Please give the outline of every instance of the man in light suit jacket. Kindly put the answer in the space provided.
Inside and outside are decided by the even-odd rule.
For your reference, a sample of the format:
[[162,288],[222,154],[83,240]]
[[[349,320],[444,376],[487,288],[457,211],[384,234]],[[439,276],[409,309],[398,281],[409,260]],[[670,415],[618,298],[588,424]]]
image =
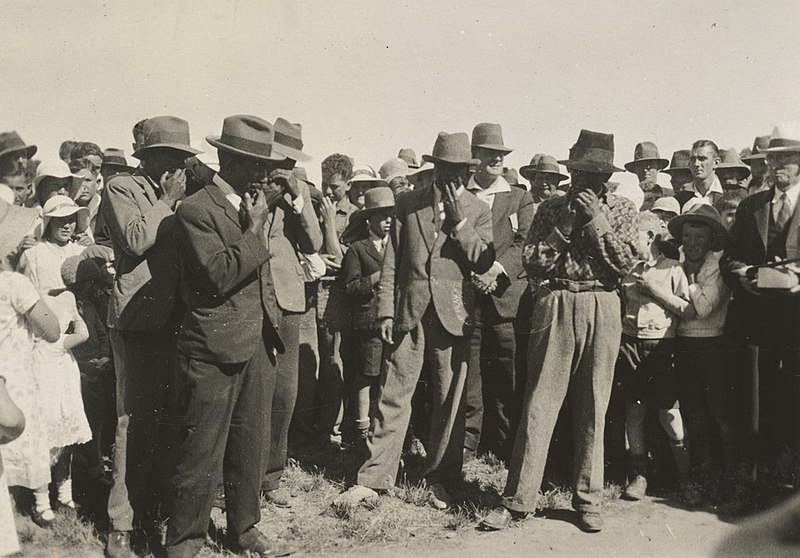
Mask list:
[[463,402],[475,292],[471,282],[471,273],[485,274],[495,260],[492,243],[492,217],[488,206],[465,189],[470,165],[478,162],[471,158],[468,136],[463,133],[448,134],[443,132],[438,135],[432,155],[423,157],[434,165],[435,185],[405,193],[397,199],[390,237],[385,254],[378,294],[378,316],[383,340],[391,347],[374,429],[368,441],[369,457],[358,473],[358,483],[340,498],[345,502],[354,502],[375,496],[375,490],[389,490],[394,486],[403,445],[411,413],[411,400],[425,359],[430,365],[431,431],[424,475],[431,488],[430,501],[439,510],[450,505],[448,489],[461,480],[464,431],[464,406]]
[[520,300],[527,287],[522,265],[522,252],[534,213],[534,203],[531,194],[521,188],[512,188],[502,175],[504,156],[512,151],[504,145],[500,124],[480,123],[472,131],[472,156],[479,161],[476,173],[470,178],[467,189],[491,208],[495,257],[492,267],[484,274],[472,276],[478,294],[475,312],[475,329],[472,335],[466,393],[466,414],[465,459],[473,458],[478,450],[490,451],[505,461],[510,457],[516,426],[521,386],[524,375],[524,362],[518,362],[526,350],[525,307],[520,308]]
[[275,548],[255,526],[260,520],[260,489],[271,441],[270,409],[276,391],[277,359],[285,348],[278,329],[280,317],[271,270],[271,259],[265,227],[272,209],[282,200],[286,184],[285,157],[273,151],[273,125],[255,116],[232,116],[225,119],[221,136],[208,136],[207,141],[218,149],[220,170],[209,184],[189,198],[177,210],[176,232],[181,270],[181,293],[188,307],[179,341],[176,374],[177,408],[183,421],[174,479],[174,503],[167,530],[167,555],[171,557],[196,556],[205,541],[210,511],[221,471],[224,483],[228,528],[233,550],[271,556]]
[[159,536],[157,525],[157,491],[160,481],[158,471],[168,460],[168,448],[158,448],[158,442],[164,438],[163,419],[167,395],[174,369],[176,336],[182,318],[183,306],[178,299],[178,274],[177,255],[173,236],[175,207],[185,194],[185,159],[198,152],[189,146],[189,127],[187,121],[171,116],[160,116],[148,120],[143,129],[143,145],[132,154],[141,161],[141,167],[134,172],[117,174],[108,182],[102,212],[114,248],[116,275],[110,299],[108,317],[117,388],[117,425],[113,461],[113,484],[109,495],[108,510],[112,531],[108,536],[107,551],[108,556],[131,556],[131,532],[142,528],[150,538]]

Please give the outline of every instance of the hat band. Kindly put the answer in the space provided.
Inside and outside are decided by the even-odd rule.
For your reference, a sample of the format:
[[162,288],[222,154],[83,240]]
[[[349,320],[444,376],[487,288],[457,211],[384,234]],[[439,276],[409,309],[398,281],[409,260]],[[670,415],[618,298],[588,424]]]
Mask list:
[[561,174],[558,166],[551,165],[547,164],[548,165],[541,165],[535,168],[533,172],[539,172],[552,173]]
[[4,145],[0,145],[0,151],[5,152],[12,152],[25,150],[29,147],[25,143],[19,140],[19,138],[12,138],[14,140]]
[[608,164],[613,164],[613,151],[601,148],[587,147],[575,152],[574,156],[570,158],[573,161],[583,160]]
[[298,138],[288,135],[276,130],[274,133],[275,143],[300,151],[302,151],[303,146],[303,142]]
[[772,138],[769,144],[769,148],[782,147],[796,147],[800,146],[800,140],[795,140],[784,138]]
[[268,157],[272,157],[272,144],[265,142],[252,140],[236,136],[227,136],[223,134],[220,139],[220,143],[235,149],[261,156]]
[[166,144],[189,145],[189,138],[188,134],[176,134],[169,131],[152,131],[147,137],[145,141],[145,147],[147,147],[159,144]]

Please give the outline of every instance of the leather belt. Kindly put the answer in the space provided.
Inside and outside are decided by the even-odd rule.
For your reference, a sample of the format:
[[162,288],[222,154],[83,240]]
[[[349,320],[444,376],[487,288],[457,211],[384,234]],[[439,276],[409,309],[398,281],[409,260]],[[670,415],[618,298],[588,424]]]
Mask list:
[[608,289],[603,283],[598,280],[577,281],[573,280],[556,278],[554,279],[550,279],[541,285],[552,290],[566,290],[574,293],[598,291],[612,291],[614,288]]

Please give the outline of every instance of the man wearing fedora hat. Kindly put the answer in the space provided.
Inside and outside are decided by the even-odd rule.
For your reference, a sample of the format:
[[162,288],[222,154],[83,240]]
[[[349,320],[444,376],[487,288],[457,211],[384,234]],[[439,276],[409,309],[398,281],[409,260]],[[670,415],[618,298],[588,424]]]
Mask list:
[[740,203],[730,235],[730,241],[721,262],[724,279],[733,291],[732,307],[740,307],[739,315],[748,317],[738,329],[748,342],[758,347],[758,399],[759,419],[758,464],[767,468],[774,466],[785,447],[797,452],[800,423],[798,394],[800,373],[800,300],[795,296],[779,296],[787,291],[758,289],[761,272],[757,266],[800,256],[800,209],[800,122],[786,122],[775,127],[767,148],[759,151],[765,154],[770,187],[747,197]]
[[531,183],[531,193],[536,208],[545,200],[550,198],[559,188],[560,183],[570,178],[560,172],[559,166],[555,158],[549,155],[543,154],[536,154],[531,160],[530,164],[520,167],[520,174]]
[[26,145],[16,131],[0,133],[0,184],[7,184],[15,193],[15,204],[23,207],[30,194],[30,186],[26,176],[28,162],[38,150],[36,145]]
[[690,150],[678,150],[673,153],[669,166],[661,171],[670,175],[670,184],[673,190],[676,194],[682,191],[687,183],[692,182],[692,174],[689,168]]
[[279,151],[274,125],[256,116],[238,115],[225,118],[221,135],[206,138],[218,151],[220,169],[210,183],[187,199],[177,210],[175,237],[180,248],[181,292],[188,306],[179,340],[176,372],[177,412],[182,418],[177,465],[173,479],[174,503],[167,529],[167,556],[195,556],[204,545],[211,508],[221,475],[224,482],[228,532],[234,550],[265,556],[273,553],[272,545],[255,526],[260,520],[260,490],[275,438],[271,428],[273,401],[279,394],[279,361],[286,349],[279,327],[282,317],[271,268],[274,258],[269,248],[271,241],[268,233],[271,214],[279,204],[295,202],[301,197],[296,182],[288,180],[294,160],[288,160],[289,153],[298,158],[300,145]]
[[676,199],[678,199],[681,209],[689,200],[696,199],[712,206],[717,198],[723,194],[723,188],[715,171],[721,162],[720,151],[714,141],[704,139],[695,141],[690,149],[689,168],[692,174],[692,181],[684,187],[682,191],[675,194]]
[[746,148],[741,158],[742,162],[750,167],[751,175],[751,179],[748,185],[748,191],[750,194],[770,188],[767,179],[767,172],[766,155],[764,151],[769,145],[770,135],[758,136],[754,139],[753,148],[748,153]]
[[722,151],[720,154],[720,163],[715,171],[719,179],[724,191],[739,189],[747,190],[751,172],[749,167],[743,163],[736,148],[731,148]]
[[658,148],[654,142],[645,141],[637,144],[634,151],[634,159],[624,165],[626,170],[636,175],[639,180],[639,187],[646,193],[658,186],[657,181],[658,173],[667,167],[669,162],[665,159],[661,158],[659,154]]
[[464,436],[464,408],[462,400],[467,371],[474,296],[471,275],[487,273],[495,259],[492,244],[492,219],[489,207],[465,189],[470,166],[478,163],[471,155],[468,135],[440,132],[431,154],[422,158],[434,165],[434,186],[411,191],[398,198],[378,289],[378,316],[382,338],[390,347],[386,372],[373,432],[368,440],[369,457],[358,473],[358,483],[340,498],[344,502],[356,502],[375,496],[375,490],[389,491],[394,486],[403,445],[411,414],[411,401],[424,361],[430,365],[431,424],[426,465],[423,474],[431,487],[430,503],[439,510],[451,505],[448,490],[461,480]]
[[108,537],[107,554],[113,556],[130,556],[131,548],[130,533],[135,529],[143,529],[154,541],[157,536],[157,490],[169,465],[170,441],[165,428],[160,426],[175,361],[175,343],[184,309],[178,298],[178,266],[173,234],[175,206],[185,196],[184,160],[198,151],[189,146],[189,127],[186,121],[171,115],[149,119],[144,126],[144,144],[133,154],[142,164],[134,173],[119,173],[109,181],[101,211],[113,245],[116,275],[109,304],[108,324],[117,381],[117,410],[118,420],[114,453],[113,483],[109,498],[108,511],[112,531]]
[[472,133],[472,156],[479,161],[476,171],[467,183],[467,189],[491,208],[495,254],[495,260],[488,272],[472,277],[477,290],[474,320],[475,327],[470,339],[470,358],[467,376],[466,399],[466,430],[464,450],[467,459],[474,457],[479,449],[491,452],[506,461],[510,455],[515,430],[517,410],[515,405],[519,389],[518,348],[525,349],[525,332],[522,324],[516,321],[521,297],[527,286],[527,281],[520,277],[522,270],[522,250],[534,213],[533,199],[528,191],[511,187],[503,176],[503,158],[512,150],[504,145],[500,124],[482,123],[475,126]]
[[620,301],[616,291],[620,281],[634,265],[638,238],[637,212],[633,202],[606,192],[605,184],[613,172],[622,171],[613,165],[613,135],[582,130],[566,161],[561,161],[570,171],[572,185],[567,195],[543,202],[535,215],[523,254],[525,266],[534,293],[525,395],[502,504],[484,519],[483,527],[502,530],[508,526],[514,513],[525,514],[534,512],[553,430],[564,399],[569,396],[572,404],[575,459],[573,486],[573,506],[579,514],[578,522],[583,531],[596,532],[603,528],[599,512],[603,493],[604,441],[605,416],[611,392],[614,369],[621,338]]

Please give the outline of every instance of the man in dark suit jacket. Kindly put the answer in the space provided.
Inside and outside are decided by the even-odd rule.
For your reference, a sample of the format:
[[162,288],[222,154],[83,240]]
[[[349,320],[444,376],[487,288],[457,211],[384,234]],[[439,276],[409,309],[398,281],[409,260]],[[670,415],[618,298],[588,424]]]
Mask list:
[[118,418],[113,459],[113,484],[109,495],[108,512],[112,531],[109,535],[106,552],[110,556],[131,556],[130,537],[133,529],[144,529],[151,538],[161,536],[157,529],[157,492],[162,476],[166,478],[169,458],[162,418],[174,369],[176,338],[184,308],[178,299],[178,274],[177,253],[173,238],[175,206],[185,194],[185,159],[198,152],[189,146],[189,127],[186,121],[169,115],[149,119],[143,130],[143,144],[132,155],[141,160],[141,167],[134,172],[115,175],[106,186],[105,199],[101,209],[114,248],[116,275],[109,303],[108,321],[116,378]]
[[473,276],[473,281],[479,293],[475,310],[475,329],[471,337],[470,357],[466,393],[466,414],[465,459],[473,458],[478,450],[490,451],[504,460],[509,459],[514,438],[519,394],[523,368],[517,368],[518,350],[524,355],[526,346],[524,326],[517,320],[518,310],[522,311],[520,318],[524,321],[524,308],[520,309],[520,300],[527,286],[527,279],[522,276],[522,251],[534,214],[534,203],[531,194],[519,188],[512,188],[502,176],[504,156],[513,150],[504,146],[501,129],[498,124],[482,123],[474,127],[472,135],[472,156],[480,161],[475,174],[470,178],[467,189],[475,194],[478,199],[488,204],[492,212],[494,248],[496,260],[485,274]]
[[800,426],[798,393],[800,373],[800,299],[796,296],[780,296],[757,289],[757,282],[747,270],[752,266],[800,256],[800,213],[798,199],[800,192],[800,130],[795,126],[778,125],[765,152],[771,187],[745,198],[738,207],[727,248],[720,263],[724,279],[733,291],[733,299],[728,315],[728,329],[740,334],[750,343],[759,347],[759,405],[760,413],[758,458],[760,463],[771,466],[786,446],[797,449],[797,430]]
[[286,189],[286,181],[277,181],[275,168],[283,165],[286,158],[273,150],[274,133],[271,124],[254,116],[233,116],[225,119],[221,136],[207,137],[207,141],[219,150],[220,171],[209,184],[186,200],[177,210],[176,234],[181,271],[181,293],[189,307],[178,343],[176,381],[178,408],[183,420],[178,461],[174,478],[175,500],[167,531],[167,555],[180,557],[196,555],[204,543],[212,501],[222,472],[225,490],[228,532],[236,550],[266,555],[275,550],[255,525],[260,521],[260,487],[271,446],[270,410],[276,390],[276,362],[285,347],[278,331],[279,312],[270,265],[271,256],[265,231],[271,209],[280,203]]
[[389,490],[394,486],[403,445],[411,413],[411,401],[424,360],[430,364],[431,427],[424,475],[431,487],[430,501],[438,510],[448,507],[450,499],[446,486],[460,481],[463,455],[464,419],[463,392],[465,383],[475,295],[470,274],[485,274],[493,263],[491,211],[465,188],[470,165],[477,162],[471,158],[468,136],[463,133],[449,134],[441,132],[431,155],[424,158],[434,164],[435,185],[414,190],[398,197],[388,245],[386,249],[378,293],[378,314],[383,340],[391,346],[374,429],[368,442],[370,457],[358,472],[358,484],[341,497],[343,502],[355,502],[375,495],[374,490]]

